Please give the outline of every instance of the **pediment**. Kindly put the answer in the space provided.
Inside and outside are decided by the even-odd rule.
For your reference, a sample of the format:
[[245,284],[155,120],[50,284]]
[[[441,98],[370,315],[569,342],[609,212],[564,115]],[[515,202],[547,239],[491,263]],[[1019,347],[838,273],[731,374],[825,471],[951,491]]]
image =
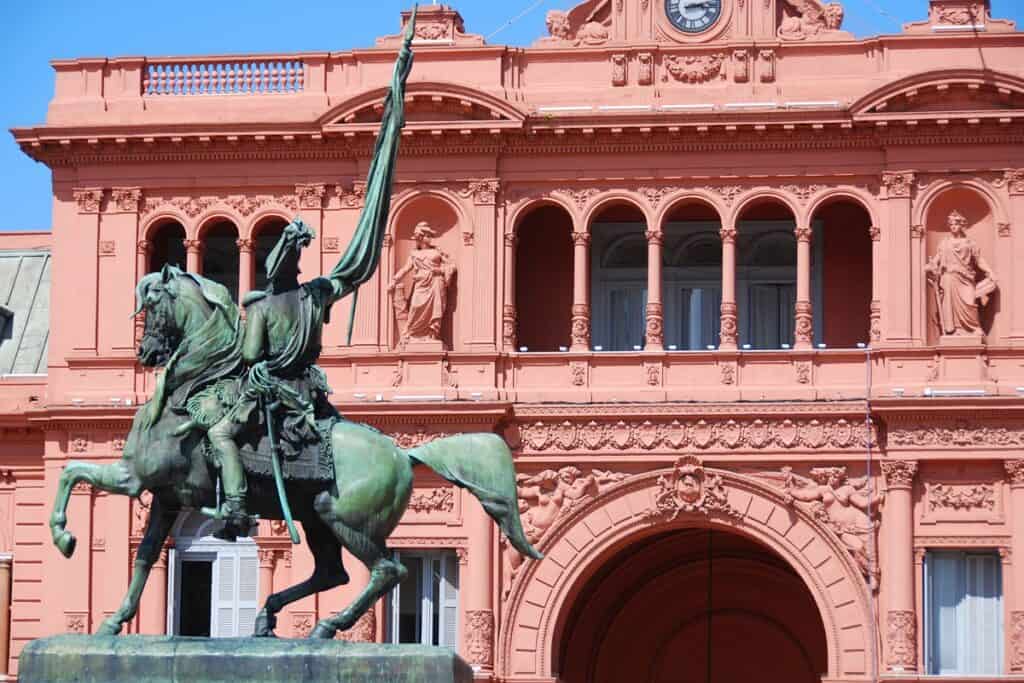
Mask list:
[[[486,93],[455,84],[423,83],[409,84],[405,99],[405,111],[407,124],[488,124],[521,125],[526,115],[508,102]],[[335,108],[321,119],[325,128],[347,127],[380,123],[383,113],[387,88],[379,88],[358,96]]]
[[983,112],[1024,111],[1024,81],[1010,75],[976,71],[962,71],[924,74],[899,81],[876,91],[856,102],[851,108],[854,115],[871,118],[881,115],[954,113],[959,112]]

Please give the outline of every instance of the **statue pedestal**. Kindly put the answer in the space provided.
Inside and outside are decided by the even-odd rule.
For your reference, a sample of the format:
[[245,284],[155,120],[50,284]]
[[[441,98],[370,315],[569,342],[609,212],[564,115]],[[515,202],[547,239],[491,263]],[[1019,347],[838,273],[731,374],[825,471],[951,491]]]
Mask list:
[[444,343],[440,340],[426,339],[415,339],[406,341],[403,348],[404,351],[414,353],[439,353],[445,351]]
[[939,346],[946,348],[959,348],[984,346],[985,342],[983,334],[976,334],[948,335],[945,334],[941,335],[939,341]]
[[392,683],[469,683],[474,679],[471,667],[451,650],[426,646],[353,643],[338,640],[222,639],[146,636],[83,636],[64,635],[35,640],[25,647],[19,659],[18,683],[243,683],[290,683],[296,681],[344,681],[348,683],[367,683],[385,681]]

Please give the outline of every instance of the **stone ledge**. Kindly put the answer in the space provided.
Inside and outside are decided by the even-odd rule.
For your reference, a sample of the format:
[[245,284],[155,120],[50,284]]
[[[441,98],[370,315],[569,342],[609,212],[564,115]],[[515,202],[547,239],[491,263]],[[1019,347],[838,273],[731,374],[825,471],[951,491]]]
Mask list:
[[223,683],[278,683],[308,681],[330,683],[470,683],[473,679],[472,668],[451,650],[417,645],[390,645],[309,640],[259,639],[219,639],[143,636],[123,636],[119,637],[64,635],[35,640],[26,646],[19,659],[19,683]]

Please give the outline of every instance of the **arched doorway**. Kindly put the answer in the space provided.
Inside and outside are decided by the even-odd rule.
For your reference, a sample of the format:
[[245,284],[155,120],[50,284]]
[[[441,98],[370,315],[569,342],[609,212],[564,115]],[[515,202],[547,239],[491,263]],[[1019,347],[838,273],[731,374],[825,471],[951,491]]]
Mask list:
[[555,667],[564,683],[609,683],[627,680],[639,683],[743,683],[753,680],[817,683],[827,669],[827,649],[824,628],[813,598],[799,577],[782,558],[763,545],[738,534],[701,528],[669,530],[630,542],[600,561],[600,568],[582,585],[565,619]]

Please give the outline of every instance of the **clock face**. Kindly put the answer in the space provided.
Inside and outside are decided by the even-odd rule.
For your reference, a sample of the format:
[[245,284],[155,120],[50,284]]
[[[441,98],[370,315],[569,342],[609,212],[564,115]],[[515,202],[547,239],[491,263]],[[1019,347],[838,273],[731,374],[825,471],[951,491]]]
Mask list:
[[699,33],[714,25],[721,15],[722,7],[722,0],[665,0],[666,13],[673,26],[684,32],[691,33]]

